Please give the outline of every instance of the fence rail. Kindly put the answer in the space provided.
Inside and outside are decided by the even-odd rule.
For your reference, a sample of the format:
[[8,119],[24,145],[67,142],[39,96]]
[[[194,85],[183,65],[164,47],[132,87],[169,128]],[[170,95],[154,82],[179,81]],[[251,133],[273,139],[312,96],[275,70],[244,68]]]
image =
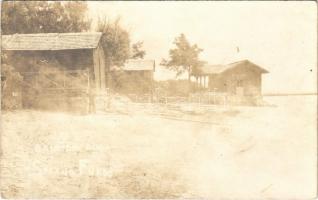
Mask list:
[[89,72],[88,70],[64,70],[62,71],[31,72],[23,72],[19,73],[23,76],[22,90],[24,105],[39,108],[47,107],[48,108],[61,107],[65,106],[71,108],[72,106],[77,108],[82,106],[84,110],[87,110],[90,99],[89,98],[90,87]]

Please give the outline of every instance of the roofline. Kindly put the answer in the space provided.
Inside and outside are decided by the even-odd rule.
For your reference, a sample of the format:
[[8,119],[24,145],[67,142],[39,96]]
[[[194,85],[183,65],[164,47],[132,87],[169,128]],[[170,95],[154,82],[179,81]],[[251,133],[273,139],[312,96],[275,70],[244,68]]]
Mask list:
[[[123,66],[113,66],[116,67],[110,70],[111,71],[121,71],[119,70],[128,71],[151,71],[155,72],[156,64],[154,59],[127,59]],[[153,66],[153,68],[151,69],[129,69],[131,68],[126,69],[124,68],[125,64],[129,61],[130,62],[146,61],[151,61]]]
[[[240,63],[249,63],[253,65],[254,65],[261,70],[261,73],[269,73],[269,71],[267,71],[267,70],[252,62],[247,59],[243,59],[245,60],[240,60],[232,63],[226,64],[229,65],[234,65]],[[231,67],[221,72],[221,73],[225,73],[224,72],[229,70],[233,68]]]
[[[224,65],[219,65],[221,66],[225,66],[223,67],[230,65],[234,65],[240,63],[246,62],[250,63],[260,69],[261,73],[269,73],[269,71],[252,62],[247,59],[242,60],[237,61]],[[231,66],[233,67],[228,67],[230,68],[226,69],[225,70],[218,73],[191,73],[191,75],[207,75],[220,74],[224,73],[229,70],[233,68],[234,67],[236,66]],[[207,65],[210,66],[212,65]]]
[[81,48],[72,48],[56,49],[51,48],[53,49],[16,49],[18,48],[10,49],[3,49],[1,46],[1,51],[57,51],[72,50],[81,50],[85,49],[90,50],[97,49],[97,47],[93,47]]
[[102,32],[74,32],[56,33],[50,32],[52,33],[32,33],[22,34],[18,33],[6,35],[0,35],[3,36],[17,36],[15,35],[19,36],[18,35],[30,36],[33,37],[31,36],[47,35],[80,35],[89,34],[87,35],[92,34],[102,34]]
[[67,33],[39,33],[21,34],[2,35],[1,36],[1,50],[4,51],[56,51],[71,50],[90,49],[94,49],[98,48],[100,42],[100,37],[99,40],[97,46],[94,46],[82,48],[65,48],[59,49],[61,48],[54,49],[56,48],[46,49],[32,49],[32,47],[28,49],[14,48],[3,48],[2,44],[3,40],[2,42],[3,37],[8,37],[8,39],[9,41],[14,39],[14,38],[19,36],[34,37],[41,37],[52,36],[59,37],[59,35],[68,36],[88,35],[93,35],[91,34],[97,35],[101,37],[103,33],[101,32],[69,32]]
[[128,62],[132,62],[137,61],[135,62],[142,61],[150,61],[155,62],[155,60],[153,59],[127,59],[125,63]]

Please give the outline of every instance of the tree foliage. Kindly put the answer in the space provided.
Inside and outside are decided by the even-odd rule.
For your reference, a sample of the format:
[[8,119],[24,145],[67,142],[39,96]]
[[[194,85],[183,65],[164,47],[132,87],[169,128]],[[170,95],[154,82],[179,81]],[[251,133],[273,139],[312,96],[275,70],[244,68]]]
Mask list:
[[86,3],[81,1],[77,2],[76,1],[64,2],[32,1],[6,1],[2,3],[1,26],[2,34],[29,33],[44,33],[55,32],[59,33],[66,32],[74,32],[87,31],[90,27],[90,21],[86,15],[88,8]]
[[190,87],[194,87],[195,83],[191,82],[190,83],[186,80],[182,80],[182,79],[180,80],[171,80],[159,81],[155,81],[155,86],[158,93],[159,98],[168,96],[171,97],[184,97],[188,96],[188,88]]
[[190,79],[190,74],[196,71],[201,67],[204,62],[199,59],[199,53],[203,51],[203,50],[196,45],[197,44],[192,45],[189,43],[184,34],[180,34],[175,40],[174,43],[176,47],[172,49],[170,49],[169,54],[169,60],[167,60],[163,59],[161,63],[161,64],[174,71],[176,71],[178,77],[179,76],[185,72],[188,72],[189,76],[189,81]]
[[[86,15],[88,8],[86,2],[59,2],[37,1],[7,1],[2,2],[1,25],[2,34],[9,34],[46,33],[54,32],[58,33],[71,32],[80,32],[89,30],[91,22]],[[62,54],[58,52],[32,51],[24,51],[19,52],[5,52],[2,54],[7,54],[8,59],[1,61],[10,64],[15,67],[16,70],[21,71],[38,71],[38,64],[32,61],[46,61],[55,62],[59,66],[65,66],[69,68],[80,65],[74,58],[73,52],[63,52]],[[88,53],[84,50],[77,50],[77,56],[82,56]]]
[[118,17],[114,20],[110,20],[110,19],[106,17],[104,18],[99,18],[97,25],[97,31],[103,33],[101,41],[105,55],[106,63],[108,67],[114,65],[118,66],[122,66],[127,59],[143,59],[147,52],[143,48],[143,42],[141,41],[131,44],[130,34],[128,30],[121,25],[121,19],[122,18]]
[[120,18],[115,19],[117,20],[112,21],[106,18],[100,19],[102,18],[99,18],[97,27],[97,31],[102,32],[103,34],[101,39],[101,43],[105,54],[105,59],[107,67],[109,67],[113,65],[122,66],[125,61],[130,58],[130,41],[129,32],[120,25]]
[[[86,2],[59,2],[37,1],[6,1],[1,4],[2,8],[1,17],[1,28],[2,34],[52,33],[79,32],[89,30],[91,23],[86,14],[88,8]],[[1,73],[6,79],[5,84],[7,86],[2,88],[2,98],[3,102],[2,107],[12,109],[19,104],[18,100],[23,88],[23,102],[28,102],[27,107],[38,105],[37,98],[38,91],[44,84],[38,84],[38,88],[29,89],[21,84],[27,83],[25,78],[26,74],[20,72],[31,72],[45,71],[56,69],[64,70],[75,67],[79,68],[83,62],[78,62],[75,56],[82,58],[87,55],[86,50],[77,50],[77,52],[69,51],[65,51],[61,52],[57,51],[5,51],[1,53],[1,58],[2,64]],[[31,82],[37,79],[35,75],[27,78]],[[19,79],[22,82],[20,85]],[[22,81],[22,74],[24,78]],[[16,94],[14,97],[12,94]]]
[[143,42],[140,41],[135,43],[132,46],[132,52],[131,59],[143,59],[146,53],[145,50],[141,49],[143,48]]
[[133,94],[141,95],[144,94],[150,94],[152,89],[151,80],[150,76],[146,76],[143,74],[139,72],[116,71],[115,73],[113,72],[111,77],[112,79],[111,83],[112,85],[112,89],[117,92],[124,95]]
[[[2,14],[1,12],[2,21],[1,26],[2,34],[29,33],[47,33],[78,32],[87,31],[90,29],[91,21],[87,16],[88,7],[86,2],[82,1],[76,1],[62,2],[58,1],[54,2],[44,1],[6,1],[2,3]],[[120,25],[120,17],[113,21],[112,21],[107,18],[100,18],[98,21],[97,31],[104,32],[101,41],[105,54],[105,58],[107,66],[116,65],[121,66],[128,58],[143,58],[146,52],[140,48],[142,48],[142,42],[137,42],[131,46],[130,38],[128,30],[124,28]]]

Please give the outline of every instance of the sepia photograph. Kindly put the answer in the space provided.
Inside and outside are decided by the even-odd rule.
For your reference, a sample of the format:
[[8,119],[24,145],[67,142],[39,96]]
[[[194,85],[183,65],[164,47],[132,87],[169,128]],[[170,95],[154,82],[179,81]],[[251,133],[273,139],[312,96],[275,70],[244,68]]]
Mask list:
[[316,1],[1,1],[1,123],[0,146],[0,199],[216,199],[312,199],[317,198],[317,9]]

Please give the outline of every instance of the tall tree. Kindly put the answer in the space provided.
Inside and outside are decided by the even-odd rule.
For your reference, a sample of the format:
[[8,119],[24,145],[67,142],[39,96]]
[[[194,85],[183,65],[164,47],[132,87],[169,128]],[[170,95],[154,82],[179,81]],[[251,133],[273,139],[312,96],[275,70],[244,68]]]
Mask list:
[[143,59],[146,53],[144,49],[143,51],[143,42],[139,41],[140,42],[137,42],[133,44],[131,50],[132,48],[132,52],[131,59],[139,59],[137,58]]
[[100,19],[102,18],[99,18],[97,27],[97,31],[102,32],[103,34],[101,39],[101,43],[105,54],[105,59],[107,67],[114,66],[112,65],[122,66],[125,61],[130,58],[130,41],[129,32],[120,25],[120,18],[115,19],[117,20],[112,21],[106,18]]
[[191,73],[197,72],[204,62],[199,59],[199,53],[203,51],[203,50],[196,45],[197,44],[192,45],[189,43],[184,34],[180,34],[175,40],[174,43],[176,47],[172,49],[170,49],[169,54],[169,60],[163,59],[161,63],[161,65],[163,65],[167,67],[167,68],[171,70],[176,71],[176,75],[177,77],[186,72],[188,73],[189,88],[190,86],[190,81]]
[[29,33],[37,33],[60,32],[74,32],[87,31],[90,27],[91,22],[87,15],[88,8],[86,2],[59,2],[37,1],[2,1],[1,26],[2,34]]
[[[48,33],[53,32],[57,33],[72,32],[80,32],[89,30],[91,22],[87,15],[88,8],[86,2],[59,2],[37,1],[2,1],[1,24],[1,28],[2,34],[13,34],[18,33],[22,34],[31,33]],[[62,65],[69,67],[73,66],[70,62],[77,66],[76,60],[63,56],[59,56],[61,53],[53,52],[49,53],[45,52],[2,52],[11,58],[20,58],[18,59],[6,59],[19,71],[24,71],[26,67],[29,70],[36,70],[37,66],[33,63],[27,64],[31,59],[27,59],[30,57],[38,57],[38,60],[44,59],[53,60],[52,62],[58,61]],[[24,61],[23,64],[14,63],[12,62]],[[85,52],[81,53],[85,55]]]
[[130,34],[128,30],[121,25],[121,18],[117,17],[115,20],[111,20],[106,17],[104,18],[99,18],[98,21],[96,30],[103,33],[101,41],[105,55],[105,61],[108,68],[114,65],[119,66],[119,67],[123,65],[127,59],[133,59],[144,58],[146,52],[143,48],[143,42],[140,41],[135,43],[131,44]]

